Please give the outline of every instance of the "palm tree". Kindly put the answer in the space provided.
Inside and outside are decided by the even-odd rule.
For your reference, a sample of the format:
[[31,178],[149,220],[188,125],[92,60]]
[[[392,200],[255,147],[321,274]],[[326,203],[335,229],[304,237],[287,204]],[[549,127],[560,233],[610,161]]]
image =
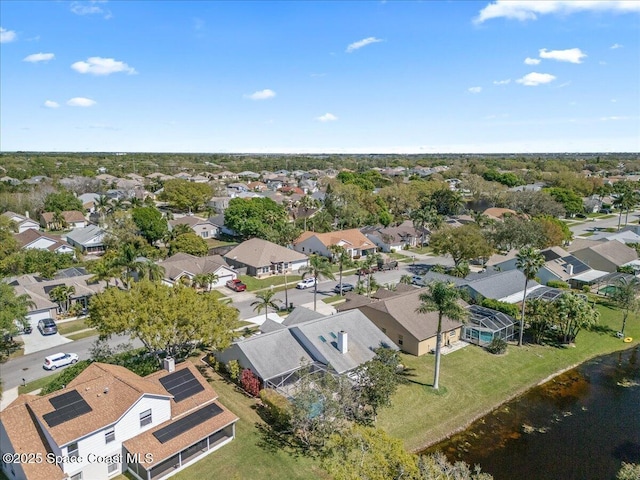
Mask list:
[[523,295],[518,346],[522,346],[524,326],[526,299],[528,282],[533,279],[542,266],[545,264],[545,258],[540,252],[540,251],[532,247],[525,247],[520,250],[516,256],[516,267],[521,270],[522,270],[525,276],[525,286]]
[[101,259],[97,260],[88,265],[88,269],[93,275],[89,280],[90,283],[104,281],[106,281],[106,286],[109,287],[109,283],[110,279],[116,277],[118,272],[118,268],[113,265],[112,261],[105,254]]
[[623,318],[622,327],[620,331],[621,336],[624,337],[624,333],[628,317],[630,313],[636,313],[640,308],[640,304],[638,301],[637,297],[640,290],[640,280],[634,276],[632,277],[624,277],[617,280],[611,297],[614,302],[622,312]]
[[349,267],[353,265],[353,262],[351,257],[347,250],[342,246],[338,244],[329,246],[329,249],[333,255],[333,261],[338,263],[339,271],[339,277],[340,295],[343,295],[342,287],[343,281],[343,271],[345,266]]
[[411,285],[413,280],[411,275],[405,274],[403,275],[402,275],[399,281],[399,283],[409,285]]
[[120,267],[124,270],[121,279],[125,285],[126,289],[129,290],[131,281],[132,273],[138,269],[138,249],[132,243],[125,243],[120,248],[118,256],[115,258],[114,265]]
[[206,289],[206,291],[211,291],[211,287],[213,283],[217,282],[219,278],[215,273],[203,273],[199,274],[196,274],[193,279],[193,285],[197,285],[201,288]]
[[303,279],[307,277],[312,277],[315,279],[314,292],[314,311],[317,311],[317,298],[318,278],[323,277],[334,280],[335,277],[331,269],[331,266],[327,258],[314,254],[309,257],[309,261],[308,265],[299,269],[299,273],[301,273]]
[[97,198],[95,205],[98,214],[99,224],[103,225],[106,214],[111,210],[112,206],[110,200],[107,196],[102,195]]
[[142,278],[146,279],[153,282],[161,281],[164,277],[165,269],[158,264],[147,259],[142,260],[138,260],[135,265],[135,270],[138,275]]
[[72,295],[75,294],[75,287],[63,285],[59,285],[51,290],[49,293],[51,300],[57,303],[61,311],[64,312],[68,311]]
[[369,296],[372,288],[372,277],[374,268],[373,267],[378,265],[382,262],[382,258],[378,253],[367,255],[362,263],[363,267],[367,273],[367,296]]
[[63,230],[66,226],[66,222],[64,218],[64,217],[60,211],[55,211],[53,215],[51,229],[54,230]]
[[421,304],[416,311],[424,314],[436,311],[438,312],[438,322],[436,335],[435,368],[433,387],[436,391],[439,387],[439,381],[442,340],[442,320],[445,316],[452,320],[459,321],[464,321],[468,314],[467,310],[458,303],[461,293],[456,289],[454,284],[440,281],[435,281],[428,285],[428,291],[420,295]]
[[272,290],[264,290],[257,293],[256,296],[257,300],[256,300],[250,304],[258,314],[263,310],[265,310],[265,320],[269,319],[268,318],[268,309],[272,308],[277,311],[279,307],[277,303],[281,300],[273,298],[276,292]]

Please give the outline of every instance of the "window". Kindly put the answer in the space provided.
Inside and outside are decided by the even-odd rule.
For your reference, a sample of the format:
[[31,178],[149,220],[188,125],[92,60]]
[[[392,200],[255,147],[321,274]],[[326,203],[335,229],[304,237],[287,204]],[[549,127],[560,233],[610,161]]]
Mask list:
[[82,480],[82,472],[80,472],[70,477],[70,480]]
[[202,234],[202,238],[208,238],[209,236],[209,232],[207,231],[203,231]]
[[77,457],[78,455],[78,443],[76,442],[69,445],[68,444],[67,451],[67,456],[72,457]]
[[145,411],[140,414],[140,426],[141,428],[151,423],[152,423],[152,413],[151,409]]
[[106,431],[105,432],[105,443],[109,443],[115,440],[115,432],[114,428],[111,428]]
[[403,345],[403,335],[400,335],[399,333],[398,338],[398,345],[401,346]]
[[114,462],[112,463],[108,463],[107,466],[108,474],[110,475],[115,473],[118,472],[119,468],[119,464]]

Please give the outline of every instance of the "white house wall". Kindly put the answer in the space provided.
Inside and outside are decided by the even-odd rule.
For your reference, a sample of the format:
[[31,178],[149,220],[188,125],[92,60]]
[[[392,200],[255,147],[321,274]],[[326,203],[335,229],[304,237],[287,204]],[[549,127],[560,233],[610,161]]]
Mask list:
[[331,257],[331,253],[328,249],[317,237],[313,236],[301,242],[294,246],[294,250],[307,255],[318,254],[327,257]]

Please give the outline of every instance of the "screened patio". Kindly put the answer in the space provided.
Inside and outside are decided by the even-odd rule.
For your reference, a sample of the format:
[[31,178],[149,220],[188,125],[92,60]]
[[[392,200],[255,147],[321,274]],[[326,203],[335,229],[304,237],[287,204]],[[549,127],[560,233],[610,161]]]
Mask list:
[[512,340],[514,335],[514,328],[515,320],[507,314],[491,309],[477,305],[472,305],[468,308],[469,314],[468,323],[463,326],[462,335],[462,340],[484,347],[490,344],[494,338],[500,338],[506,341]]

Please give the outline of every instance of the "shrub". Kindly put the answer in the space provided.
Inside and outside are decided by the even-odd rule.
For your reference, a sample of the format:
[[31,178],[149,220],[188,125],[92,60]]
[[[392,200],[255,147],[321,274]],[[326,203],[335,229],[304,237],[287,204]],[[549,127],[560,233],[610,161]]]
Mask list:
[[494,337],[492,341],[486,348],[490,353],[495,354],[504,354],[507,349],[507,342],[503,339],[498,337]]
[[259,396],[260,388],[260,381],[250,369],[244,369],[241,374],[240,383],[242,387],[246,392],[255,397]]
[[262,389],[259,394],[268,416],[269,422],[275,429],[280,430],[286,429],[289,424],[290,418],[290,405],[288,400],[283,396],[272,389]]
[[480,305],[484,307],[493,309],[501,312],[511,316],[511,317],[516,318],[519,316],[519,310],[517,305],[507,303],[492,299],[484,298],[480,304]]
[[227,364],[227,370],[229,374],[229,375],[233,381],[238,382],[240,376],[241,370],[240,363],[236,360],[230,360]]
[[68,366],[62,373],[43,387],[40,394],[45,395],[64,388],[92,363],[90,360],[82,360],[73,365]]
[[591,289],[592,288],[588,285],[584,285],[582,288],[582,291],[585,293],[590,293]]
[[558,280],[551,280],[547,282],[547,286],[553,288],[566,289],[570,288],[569,284],[566,282]]

